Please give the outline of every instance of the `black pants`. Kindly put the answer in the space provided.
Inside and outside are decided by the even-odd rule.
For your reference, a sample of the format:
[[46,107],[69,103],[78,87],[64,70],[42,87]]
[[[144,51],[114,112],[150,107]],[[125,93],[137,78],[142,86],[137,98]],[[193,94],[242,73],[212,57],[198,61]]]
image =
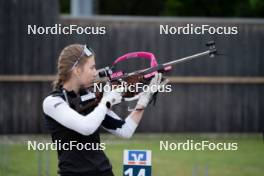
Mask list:
[[60,174],[57,176],[114,176],[113,172],[111,171],[113,170],[106,170],[108,171],[93,173],[81,173],[71,174],[73,173],[65,174]]
[[113,172],[111,171],[113,170],[110,170],[102,173],[100,173],[100,176],[114,176]]

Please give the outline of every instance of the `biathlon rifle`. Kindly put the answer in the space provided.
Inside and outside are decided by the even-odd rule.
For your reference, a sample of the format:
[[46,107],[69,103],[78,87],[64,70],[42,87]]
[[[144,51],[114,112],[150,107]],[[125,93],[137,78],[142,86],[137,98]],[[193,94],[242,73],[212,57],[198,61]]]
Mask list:
[[[173,66],[177,64],[189,61],[193,59],[198,58],[205,56],[208,56],[212,58],[217,55],[217,50],[215,46],[215,41],[211,41],[205,44],[209,50],[192,55],[161,64],[158,63],[153,53],[147,52],[134,52],[128,53],[116,59],[110,67],[108,66],[98,70],[98,75],[99,79],[92,87],[86,88],[89,92],[89,94],[74,98],[71,103],[75,104],[78,112],[82,112],[88,108],[97,106],[101,99],[103,95],[103,91],[94,91],[96,86],[100,85],[104,86],[108,82],[112,86],[118,87],[120,84],[132,85],[140,83],[143,84],[148,84],[153,76],[157,73],[161,73],[165,74],[171,71]],[[124,70],[120,70],[116,71],[116,65],[121,62],[128,60],[135,59],[140,58],[148,59],[150,62],[150,67],[145,69],[135,71],[127,74]],[[133,97],[139,93],[135,91],[126,91],[122,95],[125,101],[133,100]],[[86,103],[82,103],[81,101],[87,101]]]

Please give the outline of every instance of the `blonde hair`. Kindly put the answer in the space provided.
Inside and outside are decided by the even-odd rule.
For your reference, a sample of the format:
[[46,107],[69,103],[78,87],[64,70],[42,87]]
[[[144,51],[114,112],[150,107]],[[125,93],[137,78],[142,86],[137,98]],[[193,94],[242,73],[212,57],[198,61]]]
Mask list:
[[58,59],[57,69],[57,73],[55,81],[53,83],[53,89],[57,89],[61,86],[69,79],[71,75],[71,71],[78,59],[78,66],[83,66],[87,59],[84,58],[91,58],[84,55],[82,54],[84,46],[80,44],[73,44],[65,47],[61,52]]

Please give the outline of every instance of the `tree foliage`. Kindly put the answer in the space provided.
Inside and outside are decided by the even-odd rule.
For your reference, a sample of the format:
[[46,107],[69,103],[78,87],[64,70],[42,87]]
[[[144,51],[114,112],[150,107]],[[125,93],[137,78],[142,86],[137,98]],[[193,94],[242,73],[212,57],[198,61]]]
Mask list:
[[[264,17],[264,0],[153,0],[149,1],[145,0],[94,0],[94,3],[96,3],[96,11],[98,14],[109,15],[126,15],[149,16],[192,16],[215,17]],[[60,0],[60,9],[61,13],[69,13],[70,5],[70,0]]]

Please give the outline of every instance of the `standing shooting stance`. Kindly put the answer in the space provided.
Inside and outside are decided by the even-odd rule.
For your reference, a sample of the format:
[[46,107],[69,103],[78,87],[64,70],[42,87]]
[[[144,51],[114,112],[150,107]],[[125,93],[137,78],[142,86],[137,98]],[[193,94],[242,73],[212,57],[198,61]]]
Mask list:
[[[80,113],[76,110],[78,106],[82,106],[86,103],[86,99],[90,96],[91,92],[84,88],[92,85],[95,80],[97,73],[95,63],[95,54],[84,45],[74,44],[64,48],[61,53],[58,60],[58,69],[57,78],[54,84],[54,90],[43,102],[43,109],[45,116],[46,123],[51,133],[53,142],[60,142],[61,146],[68,147],[73,141],[79,144],[93,146],[100,145],[100,140],[99,127],[102,127],[112,134],[125,138],[130,138],[134,132],[143,115],[144,109],[148,104],[154,93],[150,88],[148,92],[144,92],[139,96],[137,104],[135,108],[124,120],[112,111],[110,107],[121,102],[122,96],[120,92],[116,89],[104,93],[100,102],[96,107],[90,108]],[[90,151],[86,148],[80,149],[77,147],[57,149],[58,155],[58,165],[59,169],[58,173],[62,176],[113,176],[112,168],[110,163],[104,152],[98,147],[92,147]],[[149,86],[160,86],[162,74],[158,73],[152,79]],[[82,99],[79,105],[73,104],[71,100],[77,97],[79,95]]]

